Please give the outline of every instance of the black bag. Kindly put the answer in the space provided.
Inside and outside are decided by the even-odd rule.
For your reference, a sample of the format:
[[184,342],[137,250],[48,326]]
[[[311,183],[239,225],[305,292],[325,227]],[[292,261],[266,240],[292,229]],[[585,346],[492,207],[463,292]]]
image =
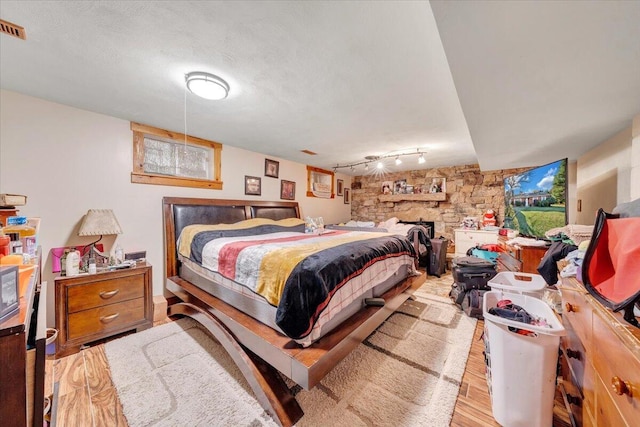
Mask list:
[[496,267],[493,263],[484,259],[475,257],[459,257],[453,259],[452,266],[452,274],[454,280],[464,291],[474,289],[489,290],[488,281],[497,274]]
[[461,307],[464,313],[471,317],[482,320],[483,318],[483,300],[484,294],[488,291],[484,290],[472,289],[464,294],[465,296],[462,302]]
[[449,240],[443,237],[438,238],[430,240],[431,244],[430,258],[429,263],[427,266],[427,273],[434,276],[439,277],[446,272],[446,254]]
[[462,303],[463,300],[465,296],[466,290],[462,288],[459,284],[454,282],[450,291],[449,296],[455,304],[461,307]]

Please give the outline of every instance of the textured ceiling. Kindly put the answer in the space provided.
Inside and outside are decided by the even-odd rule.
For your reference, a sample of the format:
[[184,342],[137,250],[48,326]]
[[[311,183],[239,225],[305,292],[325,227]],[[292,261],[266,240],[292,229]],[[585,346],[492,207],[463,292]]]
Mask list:
[[[426,168],[475,163],[486,169],[539,165],[563,157],[575,158],[631,123],[632,117],[640,112],[640,2],[491,2],[231,2],[1,1],[0,18],[26,27],[27,41],[0,35],[0,87],[104,114],[180,132],[185,130],[184,73],[203,70],[222,76],[232,87],[225,101],[207,101],[188,94],[186,98],[186,129],[189,134],[261,153],[326,168],[340,164],[360,162],[365,156],[424,150],[427,154]],[[416,169],[415,160],[407,157],[401,168]],[[302,154],[303,148],[319,153],[316,157]]]

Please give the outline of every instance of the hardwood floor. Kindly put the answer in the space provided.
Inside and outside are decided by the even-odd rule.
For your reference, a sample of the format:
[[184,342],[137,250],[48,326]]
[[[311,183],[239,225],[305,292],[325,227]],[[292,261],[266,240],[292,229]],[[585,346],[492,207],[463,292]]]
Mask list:
[[[90,426],[101,427],[128,426],[127,422],[122,412],[121,406],[111,380],[103,343],[82,350],[78,353],[59,359],[47,361],[47,369],[53,370],[53,377],[58,386],[58,398],[56,410],[56,425],[62,427]],[[491,415],[491,404],[484,372],[483,344],[481,338],[484,323],[479,320],[476,330],[452,420],[450,425],[458,427],[499,426]],[[446,297],[452,282],[451,274],[445,274],[440,279],[429,276],[424,286],[432,293]],[[554,412],[554,426],[561,427],[571,426],[568,416],[558,392]],[[45,386],[52,392],[53,384],[49,383]]]

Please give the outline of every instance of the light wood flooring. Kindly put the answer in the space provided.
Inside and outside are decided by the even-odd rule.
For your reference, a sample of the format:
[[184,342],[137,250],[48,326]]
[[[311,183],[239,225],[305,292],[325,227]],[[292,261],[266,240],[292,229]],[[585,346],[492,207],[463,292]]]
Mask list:
[[[103,344],[98,344],[66,357],[47,361],[47,370],[52,373],[53,381],[48,381],[46,385],[48,391],[52,393],[54,384],[57,383],[57,403],[55,411],[55,425],[61,427],[86,427],[90,426],[101,427],[127,426],[127,422],[122,412],[121,406],[111,380]],[[450,425],[458,427],[498,426],[491,414],[491,405],[484,372],[483,344],[481,338],[484,322],[479,321],[477,327],[452,420]],[[424,286],[432,293],[446,297],[453,281],[449,272],[440,279],[429,276]],[[561,396],[558,392],[554,412],[554,427],[571,427]]]

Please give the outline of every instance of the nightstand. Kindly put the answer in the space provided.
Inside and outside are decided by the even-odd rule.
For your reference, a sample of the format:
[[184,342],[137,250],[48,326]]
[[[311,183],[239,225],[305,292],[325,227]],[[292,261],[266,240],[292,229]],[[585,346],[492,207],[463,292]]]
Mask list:
[[55,279],[55,295],[56,327],[59,331],[57,345],[56,358],[77,352],[82,345],[131,330],[141,331],[152,326],[153,318],[152,271],[151,265],[143,263],[131,268],[67,277],[59,277]]

